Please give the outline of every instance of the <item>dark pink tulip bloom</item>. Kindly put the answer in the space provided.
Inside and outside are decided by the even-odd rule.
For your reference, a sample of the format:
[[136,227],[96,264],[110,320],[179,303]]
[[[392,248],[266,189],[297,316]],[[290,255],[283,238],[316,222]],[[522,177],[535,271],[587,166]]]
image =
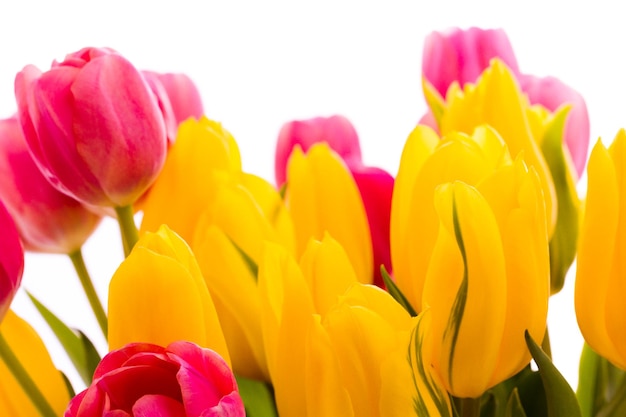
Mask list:
[[159,78],[159,74],[149,71],[141,71],[148,85],[156,97],[159,108],[163,116],[165,124],[168,143],[170,145],[175,141],[178,125],[168,94]]
[[361,150],[358,135],[351,122],[343,116],[336,115],[327,118],[321,117],[306,120],[294,121],[284,124],[279,133],[275,156],[275,170],[276,182],[279,187],[285,182],[287,163],[293,149],[298,144],[305,153],[314,143],[325,142],[348,164],[361,162]]
[[159,74],[153,73],[158,77],[168,96],[172,107],[177,125],[191,117],[198,119],[204,114],[204,110],[200,94],[196,86],[193,82],[187,75],[180,73],[169,73]]
[[192,343],[180,341],[170,344],[167,348],[145,343],[130,344],[105,356],[96,369],[91,386],[72,399],[64,417],[89,417],[118,416],[122,417],[159,416],[245,417],[245,411],[233,373],[223,359],[212,350],[200,347]]
[[17,229],[8,211],[0,200],[0,304],[0,322],[8,310],[15,295],[21,283],[24,265],[24,253]]
[[[476,27],[465,30],[454,28],[444,32],[433,32],[425,39],[422,64],[423,77],[444,97],[450,85],[456,80],[461,86],[467,83],[474,83],[483,70],[487,68],[491,59],[496,57],[503,61],[517,77],[521,88],[528,96],[531,104],[539,104],[552,111],[564,104],[568,103],[572,105],[564,133],[564,138],[579,178],[584,168],[588,150],[590,128],[587,108],[584,100],[580,94],[554,77],[539,78],[521,73],[513,50],[505,31],[498,29],[484,30]],[[436,128],[433,117],[426,114],[420,122]]]
[[166,136],[164,120],[155,98],[142,75],[124,57],[109,49],[86,48],[67,56],[63,62],[53,64],[50,70],[43,73],[30,64],[16,75],[15,89],[19,112],[18,116],[28,144],[35,161],[48,180],[61,191],[88,205],[110,207],[130,205],[150,186],[162,168],[166,153]]
[[390,257],[390,235],[389,237],[391,201],[394,182],[394,178],[382,169],[364,166],[362,162],[360,144],[357,132],[350,121],[342,116],[335,115],[327,118],[321,117],[299,121],[293,121],[285,124],[280,131],[276,149],[275,168],[276,181],[279,186],[286,181],[286,168],[289,157],[294,147],[299,144],[305,153],[314,143],[324,142],[343,159],[354,178],[363,201],[369,224],[374,257],[374,283],[380,287],[384,287],[380,272],[380,265],[384,264],[388,272],[392,271]]
[[0,197],[13,217],[26,250],[41,252],[69,254],[80,248],[98,225],[100,217],[89,210],[78,201],[58,191],[46,180],[37,167],[30,154],[19,123],[16,116],[8,119],[0,120]]

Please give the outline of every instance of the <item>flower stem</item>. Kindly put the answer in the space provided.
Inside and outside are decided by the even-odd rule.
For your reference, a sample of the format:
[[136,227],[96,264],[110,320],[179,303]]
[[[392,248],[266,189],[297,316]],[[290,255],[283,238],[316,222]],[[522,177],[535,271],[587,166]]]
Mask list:
[[125,257],[127,258],[138,239],[138,231],[134,221],[132,204],[127,206],[119,207],[115,207],[122,237]]
[[480,412],[481,398],[457,398],[456,400],[457,408],[459,412],[459,416],[464,417],[480,417]]
[[104,335],[105,339],[107,339],[108,330],[107,317],[102,304],[97,294],[90,276],[88,272],[83,258],[81,248],[69,255],[75,269],[93,312]]
[[0,334],[0,356],[14,377],[20,385],[42,417],[56,417],[56,414],[52,407],[41,392],[19,360],[16,356],[11,348],[2,334]]

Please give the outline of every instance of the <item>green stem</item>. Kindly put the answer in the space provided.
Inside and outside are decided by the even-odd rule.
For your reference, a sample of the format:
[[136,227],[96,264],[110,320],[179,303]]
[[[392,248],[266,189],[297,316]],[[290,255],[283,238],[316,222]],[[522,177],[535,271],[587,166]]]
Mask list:
[[77,250],[69,255],[75,269],[93,312],[104,335],[105,339],[107,339],[108,329],[106,313],[96,291],[90,276],[88,272],[83,258],[81,249]]
[[480,417],[480,413],[481,397],[477,398],[456,398],[456,402],[460,417]]
[[122,237],[125,257],[127,258],[138,239],[138,231],[134,221],[133,210],[132,205],[121,207],[116,207],[115,209]]
[[42,417],[56,417],[56,414],[52,407],[41,392],[19,360],[16,356],[6,340],[2,334],[0,334],[0,356],[14,377],[20,385]]

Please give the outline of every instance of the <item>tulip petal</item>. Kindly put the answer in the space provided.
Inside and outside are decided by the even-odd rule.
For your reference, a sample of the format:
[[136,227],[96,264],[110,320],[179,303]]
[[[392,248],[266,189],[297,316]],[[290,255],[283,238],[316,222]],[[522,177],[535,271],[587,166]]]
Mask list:
[[186,414],[183,405],[178,401],[166,396],[153,394],[149,395],[145,395],[136,401],[132,408],[132,417],[185,417],[189,414]]

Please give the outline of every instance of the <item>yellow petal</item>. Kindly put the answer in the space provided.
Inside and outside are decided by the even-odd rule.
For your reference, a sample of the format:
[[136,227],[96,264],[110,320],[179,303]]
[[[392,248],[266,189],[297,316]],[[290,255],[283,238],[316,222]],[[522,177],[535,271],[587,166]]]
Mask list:
[[336,304],[340,296],[353,284],[357,282],[354,270],[344,250],[339,243],[326,232],[322,241],[311,239],[300,261],[300,266],[312,294],[316,311],[323,316],[329,308]]
[[478,397],[488,388],[496,366],[504,325],[504,317],[506,310],[506,271],[500,234],[493,213],[484,198],[472,187],[460,182],[440,186],[436,194],[435,203],[440,220],[439,234],[431,258],[424,290],[423,305],[431,307],[435,366],[448,391],[459,397]]
[[156,231],[162,224],[166,224],[187,241],[191,241],[199,214],[214,201],[216,191],[220,184],[239,174],[241,170],[239,151],[233,138],[220,124],[202,117],[199,121],[190,119],[180,125],[176,142],[171,146],[164,166],[159,176],[141,205],[144,213],[140,230],[141,234],[147,231]]
[[[43,342],[31,326],[9,309],[0,326],[0,332],[57,415],[62,415],[65,410],[70,399],[66,386],[61,374],[55,367]],[[7,367],[0,358],[0,415],[15,417],[29,417],[39,415],[37,410]]]
[[354,179],[341,160],[325,143],[313,145],[305,157],[299,147],[295,148],[289,160],[287,172],[287,187],[286,202],[293,219],[295,227],[298,253],[303,253],[310,238],[321,240],[326,230],[344,247],[353,265],[358,281],[366,283],[372,282],[373,276],[372,271],[373,259],[371,238],[364,206]]
[[139,241],[129,256],[122,263],[112,278],[109,290],[109,346],[112,351],[132,342],[146,342],[165,346],[174,341],[187,340],[212,349],[219,353],[230,366],[230,359],[214,305],[194,257],[184,241],[164,225],[155,233],[147,233]]

